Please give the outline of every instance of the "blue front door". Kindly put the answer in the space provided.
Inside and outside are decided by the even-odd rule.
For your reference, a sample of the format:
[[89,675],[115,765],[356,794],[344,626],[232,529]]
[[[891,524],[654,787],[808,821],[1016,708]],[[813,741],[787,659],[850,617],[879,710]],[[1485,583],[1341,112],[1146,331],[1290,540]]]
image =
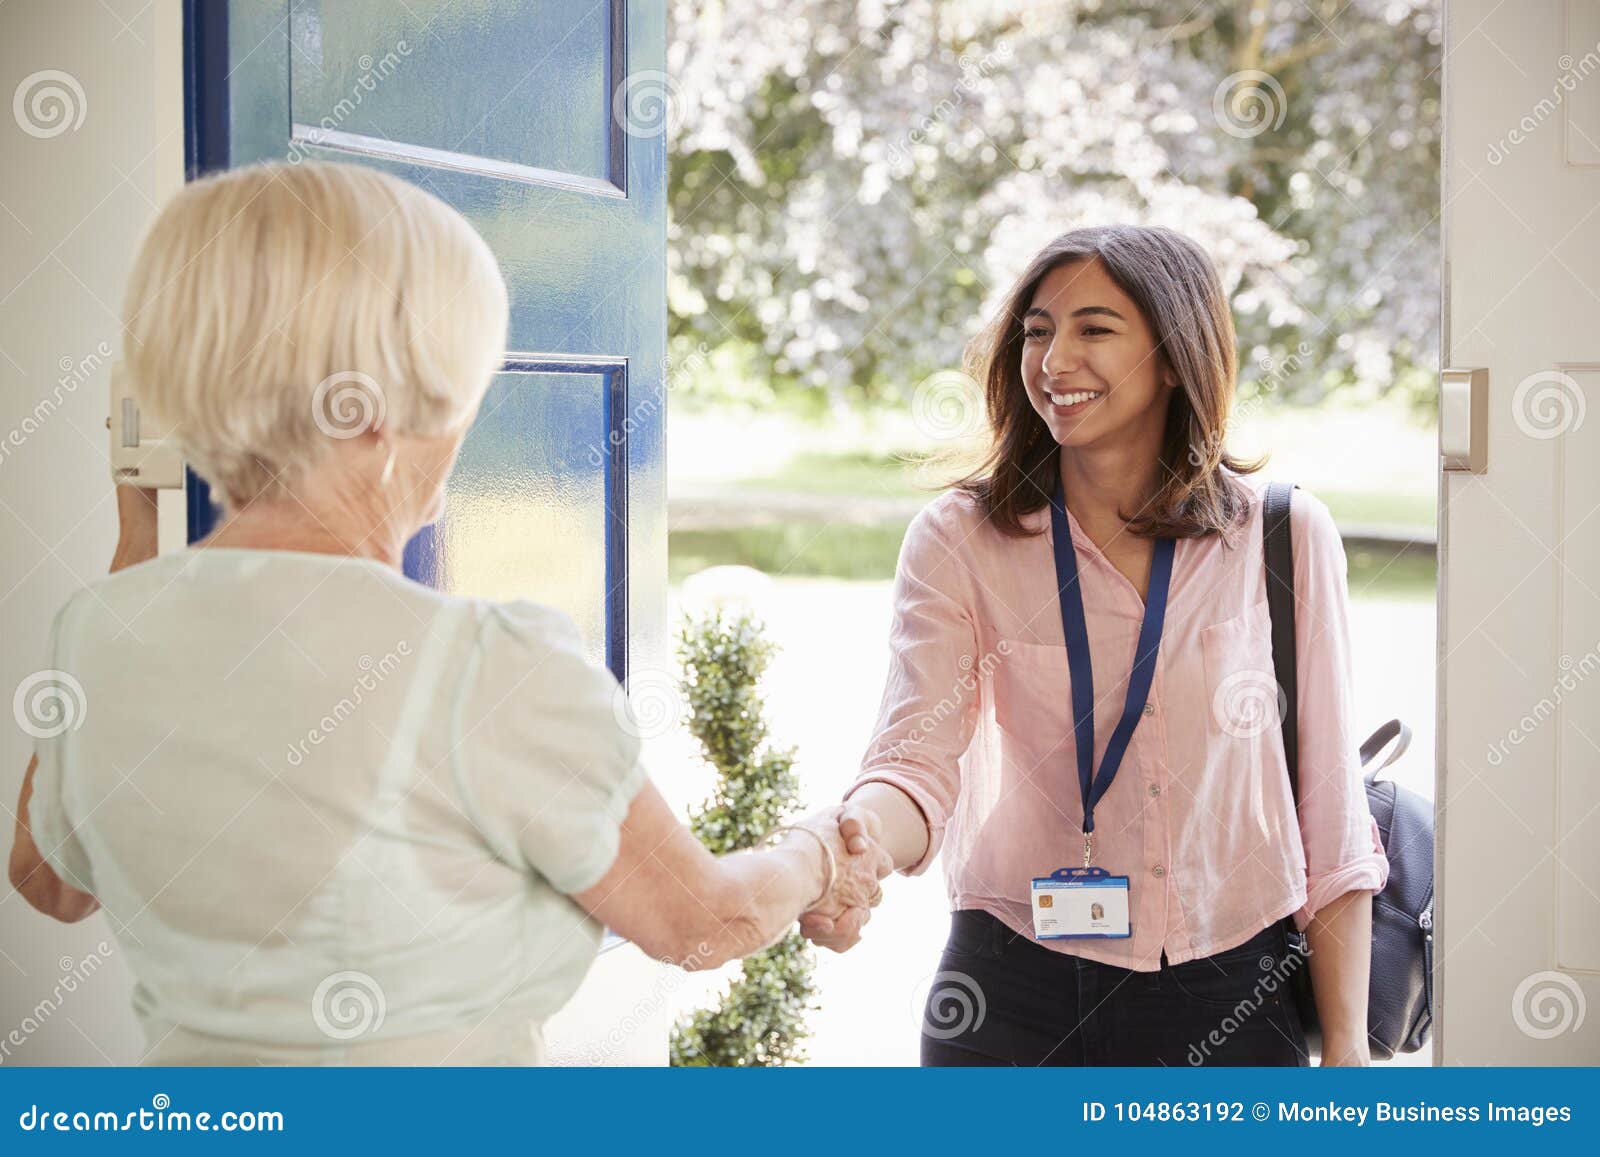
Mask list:
[[[525,597],[567,610],[585,632],[593,655],[624,679],[631,665],[657,662],[664,624],[666,557],[664,454],[665,282],[664,124],[659,114],[665,37],[663,6],[638,0],[406,0],[189,0],[186,11],[190,173],[270,159],[323,159],[372,164],[425,187],[466,214],[495,250],[511,293],[510,352],[464,445],[441,521],[413,539],[406,552],[406,573],[451,591],[500,599]],[[215,514],[200,483],[190,501],[190,540],[209,533]]]

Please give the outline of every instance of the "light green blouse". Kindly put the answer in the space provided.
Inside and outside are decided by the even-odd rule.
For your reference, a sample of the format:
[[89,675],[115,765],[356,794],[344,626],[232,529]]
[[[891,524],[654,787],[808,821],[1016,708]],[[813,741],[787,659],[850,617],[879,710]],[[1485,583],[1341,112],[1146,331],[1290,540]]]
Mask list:
[[539,1063],[540,1024],[572,995],[595,957],[602,929],[568,897],[595,884],[616,858],[620,824],[645,775],[615,679],[589,659],[576,625],[563,613],[528,602],[499,604],[439,594],[374,561],[282,551],[210,549],[171,554],[111,576],[73,597],[56,617],[46,663],[64,692],[81,700],[71,725],[41,726],[31,830],[50,864],[65,880],[98,896],[136,979],[135,1006],[148,1036],[147,1063],[443,1064]]

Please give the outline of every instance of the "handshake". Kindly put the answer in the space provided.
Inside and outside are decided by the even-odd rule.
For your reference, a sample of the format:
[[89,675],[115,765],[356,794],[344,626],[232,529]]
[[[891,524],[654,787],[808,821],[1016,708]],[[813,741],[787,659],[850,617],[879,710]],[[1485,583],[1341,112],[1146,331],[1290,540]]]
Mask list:
[[841,953],[858,943],[872,909],[882,901],[881,881],[893,871],[894,864],[889,852],[879,844],[883,823],[877,813],[858,804],[848,803],[822,810],[793,824],[816,835],[831,852],[834,867],[831,883],[823,897],[800,916],[800,930],[805,937],[820,946]]

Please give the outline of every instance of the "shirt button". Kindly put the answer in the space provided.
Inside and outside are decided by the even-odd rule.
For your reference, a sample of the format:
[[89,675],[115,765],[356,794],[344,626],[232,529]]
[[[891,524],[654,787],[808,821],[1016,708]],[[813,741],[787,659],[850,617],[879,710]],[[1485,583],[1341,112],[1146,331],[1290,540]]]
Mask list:
[[1151,784],[1149,787],[1149,793],[1152,797],[1159,796],[1161,789],[1159,785]]
[[1143,708],[1143,714],[1148,717],[1153,716],[1155,712],[1155,708],[1153,704],[1147,702]]
[[1153,868],[1153,875],[1158,878],[1164,877],[1165,873],[1164,867],[1158,865]]

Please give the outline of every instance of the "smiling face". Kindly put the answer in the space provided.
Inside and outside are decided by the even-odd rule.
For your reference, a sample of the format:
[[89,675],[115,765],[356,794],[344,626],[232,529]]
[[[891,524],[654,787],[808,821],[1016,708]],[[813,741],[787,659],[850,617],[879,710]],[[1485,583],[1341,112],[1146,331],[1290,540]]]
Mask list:
[[[1226,291],[1209,256],[1193,240],[1170,230],[1133,224],[1075,228],[1046,243],[1021,271],[983,331],[967,349],[968,365],[982,385],[992,439],[983,463],[956,484],[979,505],[989,523],[1008,537],[1027,538],[1038,531],[1027,517],[1045,505],[1056,482],[1075,470],[1080,477],[1134,469],[1148,458],[1158,464],[1155,495],[1127,525],[1133,533],[1150,537],[1196,537],[1233,531],[1249,510],[1249,493],[1230,475],[1254,473],[1265,463],[1234,458],[1223,446],[1235,391],[1237,341]],[[1089,395],[1074,407],[1074,391]]]
[[1119,287],[1098,258],[1060,263],[1041,279],[1024,314],[1020,373],[1031,405],[1044,420],[1054,440],[1062,446],[1079,447],[1127,436],[1160,438],[1171,393],[1166,363],[1157,350],[1151,328],[1133,299]]

